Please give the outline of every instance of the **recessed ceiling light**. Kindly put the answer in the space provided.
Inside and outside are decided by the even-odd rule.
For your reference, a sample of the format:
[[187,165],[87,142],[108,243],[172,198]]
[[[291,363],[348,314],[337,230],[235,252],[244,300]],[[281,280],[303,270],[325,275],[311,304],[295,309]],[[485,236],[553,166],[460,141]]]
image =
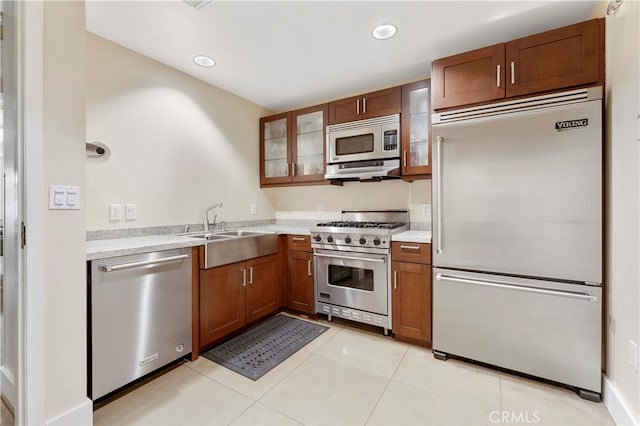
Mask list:
[[375,39],[382,40],[388,39],[394,36],[397,31],[397,27],[391,24],[385,24],[377,26],[373,29],[371,34]]
[[216,63],[214,59],[208,56],[202,55],[196,55],[198,56],[194,56],[193,61],[198,65],[204,67],[213,67]]

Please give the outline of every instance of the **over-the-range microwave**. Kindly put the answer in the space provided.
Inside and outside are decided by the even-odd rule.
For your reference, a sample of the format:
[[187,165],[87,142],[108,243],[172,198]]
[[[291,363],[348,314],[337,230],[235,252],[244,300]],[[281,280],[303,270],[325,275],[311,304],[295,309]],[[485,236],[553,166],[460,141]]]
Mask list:
[[326,179],[358,179],[365,180],[399,175],[400,167],[400,114],[394,114],[386,116],[332,125],[327,126],[326,139]]

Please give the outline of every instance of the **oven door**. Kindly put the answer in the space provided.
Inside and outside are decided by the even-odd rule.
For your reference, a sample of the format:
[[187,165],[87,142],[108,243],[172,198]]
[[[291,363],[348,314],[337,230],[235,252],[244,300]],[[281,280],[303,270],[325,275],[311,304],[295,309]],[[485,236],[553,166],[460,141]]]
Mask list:
[[374,254],[345,251],[340,251],[316,249],[314,253],[316,269],[316,301],[384,315],[388,315],[388,304],[389,258],[388,254]]

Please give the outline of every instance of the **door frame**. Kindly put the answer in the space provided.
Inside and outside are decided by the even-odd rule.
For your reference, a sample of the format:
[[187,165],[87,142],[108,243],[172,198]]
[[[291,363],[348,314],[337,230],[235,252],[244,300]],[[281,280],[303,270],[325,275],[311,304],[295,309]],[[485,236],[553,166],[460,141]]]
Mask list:
[[[17,228],[10,249],[16,253],[11,266],[16,272],[17,291],[10,302],[16,305],[17,345],[12,350],[17,352],[17,372],[12,393],[16,424],[45,424],[45,373],[44,368],[45,344],[44,323],[45,297],[43,260],[44,204],[43,101],[43,14],[44,6],[42,2],[3,2],[6,43],[3,47],[4,67],[11,65],[11,70],[3,78],[10,102],[6,103],[12,110],[9,114],[9,126],[13,126],[12,165],[15,174],[13,192],[16,206],[12,215],[16,217],[13,227]],[[23,244],[21,236],[21,223],[26,225],[28,244]],[[6,379],[3,371],[2,380],[4,390]],[[5,140],[5,148],[10,141]]]

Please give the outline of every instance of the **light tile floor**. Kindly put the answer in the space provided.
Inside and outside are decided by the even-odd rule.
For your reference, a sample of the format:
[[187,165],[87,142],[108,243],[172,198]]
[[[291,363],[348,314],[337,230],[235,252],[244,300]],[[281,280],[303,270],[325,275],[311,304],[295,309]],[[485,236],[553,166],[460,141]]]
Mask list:
[[556,425],[614,425],[604,405],[582,400],[572,391],[452,359],[445,362],[434,359],[430,350],[400,343],[381,335],[342,325],[320,321],[331,328],[280,365],[255,382],[201,357],[195,362],[188,362],[106,405],[94,412],[94,425],[171,424],[195,425],[210,424],[257,425],[320,424],[343,425],[433,425],[448,424],[471,425],[535,424]]

